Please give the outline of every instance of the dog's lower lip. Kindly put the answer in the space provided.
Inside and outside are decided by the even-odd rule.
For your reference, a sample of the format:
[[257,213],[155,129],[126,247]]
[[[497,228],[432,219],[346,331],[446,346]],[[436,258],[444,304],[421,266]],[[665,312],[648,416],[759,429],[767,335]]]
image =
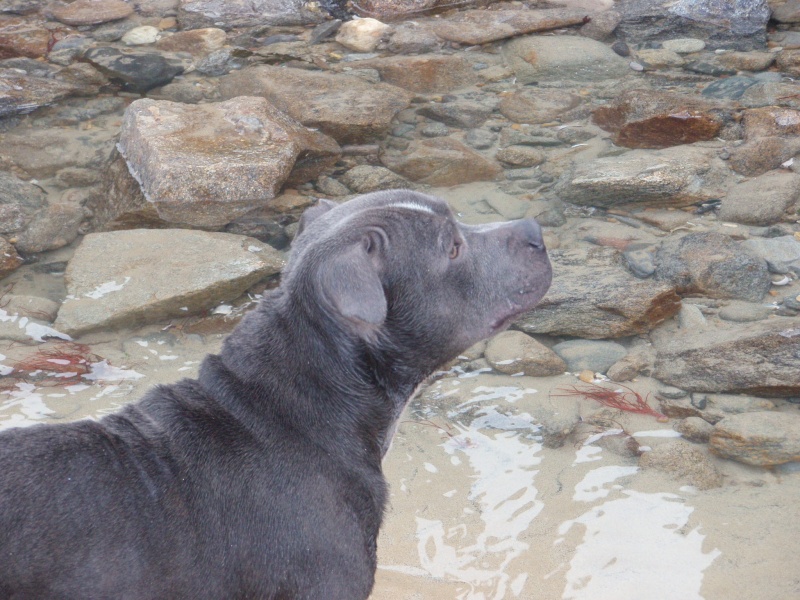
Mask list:
[[[494,321],[491,326],[491,331],[497,331],[506,327],[519,316],[532,308],[532,306],[527,303],[522,304],[512,301],[513,309],[509,312]],[[514,293],[519,296],[524,296],[535,292],[535,289],[519,289]]]

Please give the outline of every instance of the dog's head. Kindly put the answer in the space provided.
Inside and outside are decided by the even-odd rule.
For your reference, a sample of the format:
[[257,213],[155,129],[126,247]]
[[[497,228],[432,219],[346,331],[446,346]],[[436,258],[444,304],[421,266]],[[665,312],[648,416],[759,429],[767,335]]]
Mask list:
[[406,363],[423,371],[432,370],[459,354],[474,343],[506,328],[515,317],[530,309],[543,297],[551,282],[551,269],[538,224],[532,219],[470,227],[457,221],[444,200],[405,190],[394,190],[364,195],[339,205],[325,200],[305,211],[282,279],[290,296],[315,318],[331,320],[348,335],[358,337],[372,347],[403,358]]

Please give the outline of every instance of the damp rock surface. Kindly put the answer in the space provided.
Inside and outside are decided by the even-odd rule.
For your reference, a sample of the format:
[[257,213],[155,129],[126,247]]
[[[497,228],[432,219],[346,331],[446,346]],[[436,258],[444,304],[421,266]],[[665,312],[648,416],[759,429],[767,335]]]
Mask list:
[[139,183],[144,196],[164,222],[207,227],[221,226],[273,199],[294,169],[306,169],[304,180],[310,178],[335,161],[340,151],[336,142],[321,133],[308,130],[275,108],[262,98],[242,97],[215,104],[188,105],[165,101],[139,100],[127,109],[119,144],[119,149],[131,174]]
[[[183,230],[141,230],[134,230],[91,234],[85,237],[69,264],[66,274],[68,297],[60,308],[55,324],[55,329],[74,336],[104,328],[139,326],[169,318],[186,316],[214,306],[224,300],[234,299],[257,281],[279,271],[283,263],[282,257],[270,247],[255,239],[230,234]],[[97,256],[104,259],[98,265]]]

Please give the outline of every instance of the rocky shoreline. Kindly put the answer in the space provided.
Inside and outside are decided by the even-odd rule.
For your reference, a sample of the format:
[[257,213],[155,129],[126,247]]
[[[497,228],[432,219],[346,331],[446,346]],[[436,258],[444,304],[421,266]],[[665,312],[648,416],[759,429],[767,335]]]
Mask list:
[[[196,291],[198,303],[160,289],[152,278],[130,277],[138,246],[125,241],[126,231],[147,228],[141,247],[157,258],[162,243],[180,246],[179,231],[197,231],[187,248],[212,247],[212,231],[251,236],[251,248],[285,250],[300,212],[320,197],[340,199],[377,189],[407,187],[449,194],[465,219],[480,221],[536,216],[546,228],[555,269],[554,286],[538,309],[515,324],[529,345],[553,346],[557,355],[540,359],[558,365],[558,348],[574,337],[589,356],[598,340],[621,339],[619,363],[585,361],[584,367],[622,382],[646,373],[692,394],[739,393],[744,407],[755,397],[774,397],[790,412],[800,396],[798,301],[800,266],[799,177],[793,170],[800,123],[795,75],[795,15],[786,4],[754,8],[734,3],[731,29],[704,13],[714,2],[693,2],[663,20],[651,9],[647,28],[641,26],[644,4],[541,6],[514,2],[431,15],[406,13],[412,5],[392,1],[361,9],[382,18],[335,19],[318,5],[294,5],[290,24],[282,16],[253,23],[247,6],[229,2],[220,16],[214,2],[80,0],[57,6],[10,6],[0,18],[0,139],[4,276],[96,230],[108,239],[100,250],[89,251],[87,236],[66,269],[67,295],[54,326],[70,336],[115,324],[129,327],[205,310],[244,292],[211,282]],[[79,310],[76,299],[117,278],[129,277],[132,296],[171,295],[164,310],[119,300],[123,293],[90,299],[91,310]],[[683,38],[688,23],[707,32],[703,38]],[[110,271],[93,268],[100,255],[109,257]],[[255,266],[247,282],[265,276]],[[800,459],[800,446],[786,456]]]
[[537,309],[436,376],[410,414],[417,424],[425,420],[425,407],[470,401],[466,385],[443,400],[441,387],[469,373],[475,385],[546,392],[514,409],[533,416],[545,447],[565,449],[585,438],[587,427],[613,429],[630,416],[582,397],[560,398],[555,390],[592,383],[614,390],[621,383],[642,393],[682,439],[663,438],[645,453],[627,432],[598,442],[644,469],[656,469],[700,490],[736,484],[727,461],[794,471],[800,451],[800,153],[800,3],[790,1],[696,0],[559,0],[552,3],[382,0],[347,3],[288,0],[82,0],[53,4],[37,0],[11,0],[0,5],[0,226],[2,306],[0,338],[16,345],[72,336],[82,343],[173,324],[213,336],[236,322],[213,312],[222,302],[237,315],[277,276],[301,212],[321,197],[342,201],[361,192],[404,187],[444,196],[466,223],[534,217],[544,226],[554,268],[553,287]]

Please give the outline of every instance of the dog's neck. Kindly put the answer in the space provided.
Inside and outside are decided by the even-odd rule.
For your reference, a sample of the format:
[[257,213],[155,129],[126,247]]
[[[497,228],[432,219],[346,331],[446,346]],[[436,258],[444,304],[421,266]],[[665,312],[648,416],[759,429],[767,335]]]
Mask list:
[[[199,380],[206,387],[217,386],[228,377],[228,385],[238,385],[238,397],[246,396],[250,401],[247,406],[225,407],[255,428],[260,416],[271,418],[276,414],[301,427],[315,427],[313,431],[303,432],[318,440],[321,428],[328,432],[325,438],[332,441],[341,452],[362,452],[380,459],[388,448],[389,442],[402,409],[427,374],[403,364],[399,359],[337,328],[335,323],[320,322],[319,316],[304,312],[280,288],[267,296],[256,310],[249,314],[227,339],[219,356],[206,358]],[[224,389],[215,389],[213,395],[224,402],[226,395]],[[301,412],[305,418],[293,418]]]

